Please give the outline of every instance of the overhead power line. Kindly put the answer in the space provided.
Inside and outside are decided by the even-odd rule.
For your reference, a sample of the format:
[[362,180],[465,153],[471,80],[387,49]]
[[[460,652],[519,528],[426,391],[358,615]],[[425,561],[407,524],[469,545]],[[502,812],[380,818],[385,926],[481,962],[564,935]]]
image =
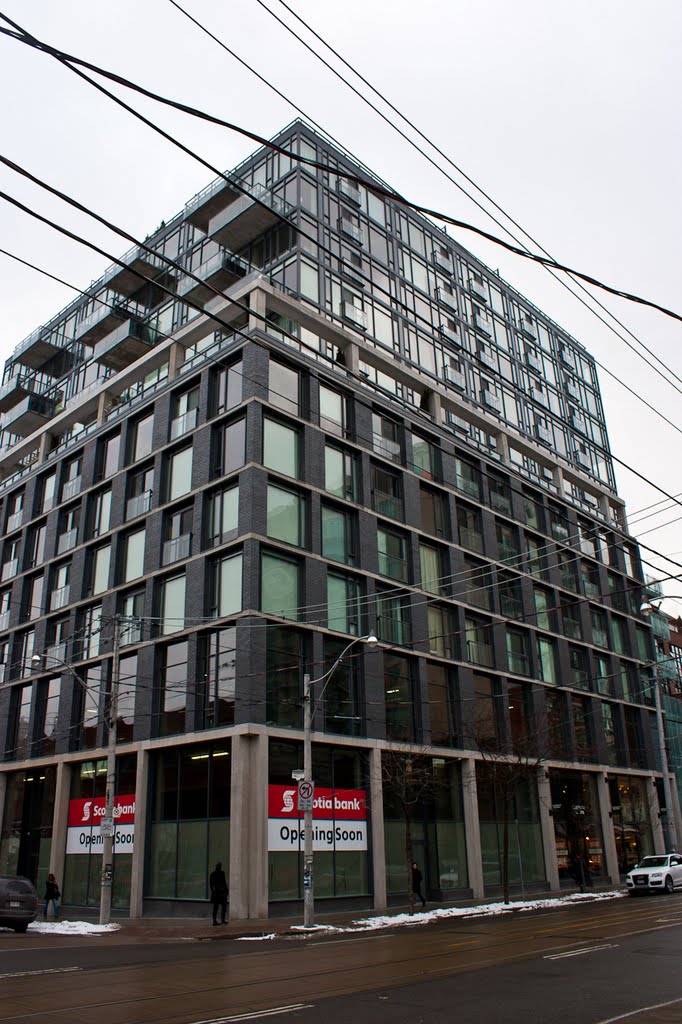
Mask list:
[[[607,284],[588,274],[560,263],[549,257],[538,255],[513,245],[483,229],[439,211],[408,200],[397,193],[363,177],[340,171],[334,171],[338,176],[361,184],[377,194],[387,198],[409,209],[461,229],[471,231],[521,257],[573,275],[611,294],[654,309],[682,323],[682,315],[654,301]],[[41,51],[45,52],[68,64],[78,65],[103,76],[116,83],[163,104],[242,134],[260,144],[317,169],[329,171],[328,167],[316,161],[301,157],[255,133],[178,101],[171,100],[89,62],[76,57],[40,41],[31,35],[6,16],[0,13],[1,18],[14,26],[20,34],[0,28],[0,33]]]

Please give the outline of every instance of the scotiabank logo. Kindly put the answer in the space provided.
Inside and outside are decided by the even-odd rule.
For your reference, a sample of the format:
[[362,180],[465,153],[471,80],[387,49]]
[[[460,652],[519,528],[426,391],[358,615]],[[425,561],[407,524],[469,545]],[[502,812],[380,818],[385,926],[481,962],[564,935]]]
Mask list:
[[[318,819],[363,821],[367,819],[366,791],[324,788],[315,788],[313,805],[313,818]],[[297,810],[297,792],[294,788],[278,785],[269,785],[269,818],[303,818],[304,813]]]
[[[69,827],[90,826],[99,827],[105,814],[105,797],[100,797],[93,800],[76,799],[70,801],[69,808],[68,823]],[[135,794],[115,796],[114,800],[113,817],[117,825],[133,824],[135,819]]]

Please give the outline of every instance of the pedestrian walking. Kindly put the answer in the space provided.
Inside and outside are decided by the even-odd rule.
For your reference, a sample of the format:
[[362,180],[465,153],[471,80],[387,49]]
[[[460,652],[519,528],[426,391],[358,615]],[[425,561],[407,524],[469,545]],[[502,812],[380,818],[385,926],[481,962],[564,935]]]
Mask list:
[[215,927],[219,923],[217,918],[219,908],[221,913],[221,917],[220,924],[225,924],[228,890],[226,877],[222,867],[221,862],[218,862],[214,870],[209,877],[210,893],[213,910],[213,924]]
[[420,898],[424,907],[426,902],[421,889],[422,883],[422,874],[416,862],[413,862],[411,866],[412,884],[412,892]]
[[54,919],[58,919],[58,900],[62,897],[54,873],[49,873],[47,879],[44,900],[44,918],[47,919],[48,913],[48,905],[52,903]]

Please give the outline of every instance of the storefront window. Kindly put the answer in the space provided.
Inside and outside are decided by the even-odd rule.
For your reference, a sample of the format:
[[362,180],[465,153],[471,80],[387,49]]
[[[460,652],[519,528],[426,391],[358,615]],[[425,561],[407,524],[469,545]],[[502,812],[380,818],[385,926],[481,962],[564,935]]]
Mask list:
[[646,792],[646,784],[644,780],[626,776],[609,776],[609,783],[612,817],[620,873],[624,875],[645,856],[654,853],[650,815]]
[[8,778],[3,825],[0,835],[0,874],[23,875],[29,878],[40,891],[47,877],[52,843],[52,826],[56,780],[56,767],[50,766],[34,770],[11,773]]
[[[64,875],[61,887],[65,903],[77,906],[98,906],[100,901],[102,858],[102,849],[99,823],[104,809],[107,767],[105,760],[83,762],[72,767]],[[115,908],[128,909],[130,902],[130,888],[134,834],[134,819],[136,756],[132,754],[116,758],[115,806],[116,834],[114,842],[112,904]]]
[[[316,806],[314,813],[314,852],[315,894],[317,898],[327,898],[368,895],[369,889],[368,841],[369,819],[365,757],[361,751],[316,744],[313,748],[313,774],[317,796],[325,806]],[[271,900],[293,900],[303,898],[303,844],[298,838],[291,842],[292,830],[298,830],[300,818],[295,810],[291,818],[277,817],[283,813],[282,794],[292,788],[292,771],[303,765],[303,747],[300,743],[271,740],[269,752],[269,895]]]
[[505,784],[511,788],[507,812],[509,884],[523,889],[528,883],[542,881],[546,878],[536,781],[534,777],[519,778],[515,786],[509,773],[504,772],[501,783],[497,777],[498,762],[478,762],[476,769],[477,787],[484,885],[496,887],[503,885],[504,788]]
[[208,877],[218,860],[227,872],[229,861],[230,775],[229,739],[210,746],[192,746],[164,750],[157,755],[153,768],[154,792],[152,805],[148,896],[152,898],[206,900],[209,895]]
[[550,779],[553,819],[555,832],[557,859],[560,882],[569,886],[581,885],[580,878],[582,872],[583,885],[589,886],[593,880],[604,877],[606,873],[603,840],[595,778],[585,773],[550,770]]

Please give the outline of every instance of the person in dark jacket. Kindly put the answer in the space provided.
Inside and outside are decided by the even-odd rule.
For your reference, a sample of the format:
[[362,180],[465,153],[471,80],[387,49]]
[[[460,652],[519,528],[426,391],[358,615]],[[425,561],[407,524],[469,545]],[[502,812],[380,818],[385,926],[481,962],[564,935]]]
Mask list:
[[44,917],[47,918],[48,914],[48,906],[52,902],[54,919],[59,917],[57,901],[61,898],[61,894],[57,883],[54,874],[50,873],[47,879],[44,900]]
[[213,926],[218,925],[217,917],[219,907],[221,912],[221,924],[225,924],[228,891],[226,878],[221,862],[218,862],[214,870],[209,877],[210,892],[213,909]]
[[420,898],[424,907],[426,902],[421,890],[422,882],[422,874],[416,862],[413,862],[411,866],[412,884],[412,889],[413,893]]

